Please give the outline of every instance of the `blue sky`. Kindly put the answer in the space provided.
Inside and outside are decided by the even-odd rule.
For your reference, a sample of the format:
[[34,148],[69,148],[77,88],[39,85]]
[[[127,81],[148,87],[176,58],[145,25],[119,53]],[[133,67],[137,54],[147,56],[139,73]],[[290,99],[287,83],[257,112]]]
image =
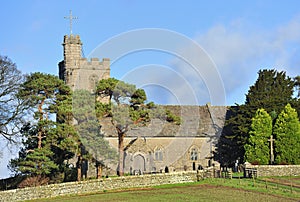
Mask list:
[[[43,1],[39,0],[33,1],[3,1],[1,16],[3,29],[0,40],[0,54],[9,56],[24,73],[40,71],[57,75],[57,63],[63,59],[61,43],[65,34],[69,34],[69,21],[63,18],[72,10],[74,16],[80,18],[73,21],[73,33],[81,36],[85,56],[89,55],[98,45],[122,33],[137,29],[152,28],[166,29],[183,35],[197,42],[206,52],[215,64],[225,88],[226,99],[225,103],[215,103],[216,105],[221,104],[231,105],[235,103],[243,103],[249,86],[253,84],[257,77],[257,71],[262,68],[273,68],[287,71],[288,75],[293,76],[300,74],[299,70],[300,16],[300,9],[298,1],[228,1],[184,1],[141,1],[133,0],[109,1]],[[180,61],[168,54],[155,51],[145,51],[129,55],[112,64],[112,76],[122,79],[125,74],[134,68],[144,65],[153,64],[164,65],[173,68],[185,70]],[[193,83],[192,87],[196,94],[203,95],[197,100],[200,105],[211,101],[207,95],[206,85]],[[161,95],[157,97],[150,86],[144,88],[151,94],[149,99],[166,104],[178,104],[169,99],[163,99]],[[101,50],[98,57],[108,57],[105,50]]]
[[[53,0],[49,1],[35,0],[22,1],[13,0],[1,2],[1,19],[0,54],[5,55],[12,59],[23,73],[42,72],[58,75],[57,63],[63,59],[62,44],[63,36],[70,33],[68,20],[64,19],[71,10],[78,19],[73,21],[73,34],[79,34],[83,43],[84,56],[92,55],[96,57],[112,57],[110,50],[104,48],[109,46],[112,39],[122,36],[126,33],[132,33],[136,30],[144,30],[148,28],[172,32],[176,35],[197,43],[202,50],[212,62],[214,72],[203,64],[207,71],[197,76],[186,61],[167,51],[162,51],[155,47],[150,50],[146,47],[142,50],[129,53],[112,62],[111,71],[113,77],[133,82],[147,91],[149,99],[164,104],[196,104],[203,105],[210,101],[215,105],[231,105],[244,102],[249,86],[255,82],[258,70],[264,68],[285,70],[289,76],[293,77],[300,74],[300,2],[296,0],[262,1],[258,0],[240,1],[236,0],[219,1],[215,0],[207,1],[196,0],[192,1],[155,1],[122,0],[116,1],[81,0],[71,1]],[[188,44],[180,44],[179,52],[191,61],[195,59],[192,47]],[[219,89],[224,98],[219,101],[215,89],[214,83],[222,83],[223,89]],[[119,46],[128,46],[136,42],[131,37],[130,41],[121,41]],[[150,34],[141,38],[150,43],[157,41]],[[1,169],[0,178],[8,174]],[[186,99],[187,95],[192,95],[193,99]],[[160,39],[159,43],[164,43],[164,39]],[[118,51],[118,45],[113,50]],[[198,61],[204,59],[199,56]],[[143,84],[144,79],[148,82]]]

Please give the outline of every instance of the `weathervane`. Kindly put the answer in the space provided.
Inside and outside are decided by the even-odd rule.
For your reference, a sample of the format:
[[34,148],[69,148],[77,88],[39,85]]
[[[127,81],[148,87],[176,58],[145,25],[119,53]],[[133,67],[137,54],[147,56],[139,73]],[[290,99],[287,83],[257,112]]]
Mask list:
[[70,23],[70,34],[72,34],[72,20],[74,19],[78,19],[78,17],[72,16],[72,10],[70,10],[70,12],[69,16],[63,18],[68,19],[69,19]]

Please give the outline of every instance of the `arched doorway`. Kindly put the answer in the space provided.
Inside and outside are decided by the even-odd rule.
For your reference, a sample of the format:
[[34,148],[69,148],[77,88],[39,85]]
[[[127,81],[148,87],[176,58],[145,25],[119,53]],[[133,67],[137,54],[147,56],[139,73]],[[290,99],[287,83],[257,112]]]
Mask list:
[[145,171],[145,158],[140,154],[139,154],[135,156],[133,160],[133,171],[134,173],[139,172],[139,174],[140,174]]

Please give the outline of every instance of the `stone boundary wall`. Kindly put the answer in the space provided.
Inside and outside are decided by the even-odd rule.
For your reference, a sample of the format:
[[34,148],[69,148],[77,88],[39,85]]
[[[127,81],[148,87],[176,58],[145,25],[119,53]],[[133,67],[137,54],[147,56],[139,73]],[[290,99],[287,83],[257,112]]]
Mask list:
[[248,165],[250,166],[246,166],[246,168],[256,168],[258,177],[265,176],[300,176],[300,165]]
[[173,184],[180,183],[193,182],[197,181],[197,175],[196,171],[190,171],[188,172],[179,172],[159,174],[132,176],[109,178],[102,179],[77,182],[73,182],[57,184],[45,185],[47,186],[32,187],[3,191],[0,192],[0,201],[16,201],[29,200],[43,198],[47,198],[65,195],[78,194],[78,193],[82,194],[96,192],[100,192],[106,190],[118,189],[138,187],[143,187],[159,185],[166,184]]

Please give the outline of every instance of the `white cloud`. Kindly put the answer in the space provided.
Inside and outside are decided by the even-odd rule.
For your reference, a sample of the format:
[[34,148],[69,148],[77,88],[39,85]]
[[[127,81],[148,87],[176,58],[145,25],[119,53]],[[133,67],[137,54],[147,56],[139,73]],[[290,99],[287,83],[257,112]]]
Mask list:
[[[195,37],[195,41],[199,43],[210,56],[216,65],[224,83],[228,104],[233,104],[236,102],[243,102],[244,96],[249,88],[255,81],[257,77],[257,73],[259,69],[267,68],[287,71],[287,74],[292,77],[300,74],[300,48],[300,24],[297,17],[286,24],[282,25],[271,30],[247,30],[243,28],[250,29],[248,25],[243,26],[242,22],[236,23],[232,23],[228,26],[222,25],[217,25],[211,28],[206,32]],[[170,63],[175,66],[176,70],[186,77],[198,94],[200,104],[204,104],[209,96],[209,92],[205,90],[205,81],[200,82],[198,77],[191,71],[185,71],[188,69],[185,63],[178,59],[176,59]],[[183,51],[190,52],[187,46]]]
[[176,56],[179,61],[184,65],[173,65],[168,64],[167,66],[171,68],[167,72],[165,68],[146,68],[147,72],[143,71],[139,74],[138,68],[136,68],[127,73],[122,79],[135,84],[141,81],[137,86],[146,85],[150,83],[163,86],[173,94],[179,102],[173,103],[174,99],[171,99],[167,104],[189,104],[194,105],[202,102],[194,102],[194,91],[196,96],[199,97],[199,90],[202,86],[198,84],[203,79],[210,92],[202,98],[209,98],[213,103],[224,105],[225,94],[223,85],[218,72],[213,63],[204,50],[194,41],[187,37],[179,33],[173,31],[162,29],[141,29],[139,30],[133,30],[113,37],[97,47],[89,56],[94,57],[98,55],[101,50],[105,50],[110,56],[112,63],[137,51],[145,51],[150,50],[167,53]]
[[288,75],[295,76],[300,74],[300,56],[300,25],[298,18],[294,18],[287,23],[271,28],[265,29],[250,25],[244,20],[238,19],[227,25],[216,25],[212,27],[205,32],[194,37],[194,41],[178,33],[162,29],[147,29],[133,30],[116,36],[110,39],[96,48],[90,55],[94,57],[100,54],[101,50],[106,50],[112,62],[139,51],[151,50],[160,52],[161,51],[176,56],[165,64],[157,68],[149,67],[143,67],[141,72],[137,67],[123,76],[126,81],[138,84],[138,87],[147,86],[147,91],[152,92],[150,85],[160,86],[171,93],[167,95],[161,92],[157,92],[158,96],[165,97],[161,100],[167,104],[197,104],[202,105],[210,102],[214,105],[232,105],[235,103],[243,103],[245,100],[245,96],[250,86],[254,84],[259,70],[264,68],[282,70],[286,70]]
[[139,88],[146,88],[147,92],[147,95],[154,96],[154,98],[163,101],[158,103],[164,103],[180,105],[185,105],[190,104],[195,105],[198,103],[196,99],[196,94],[191,86],[190,86],[188,81],[177,71],[167,66],[160,65],[156,64],[150,64],[137,67],[126,73],[121,79],[129,83],[133,83]]

